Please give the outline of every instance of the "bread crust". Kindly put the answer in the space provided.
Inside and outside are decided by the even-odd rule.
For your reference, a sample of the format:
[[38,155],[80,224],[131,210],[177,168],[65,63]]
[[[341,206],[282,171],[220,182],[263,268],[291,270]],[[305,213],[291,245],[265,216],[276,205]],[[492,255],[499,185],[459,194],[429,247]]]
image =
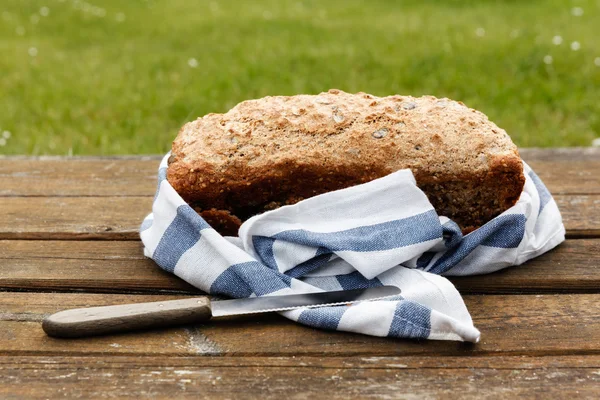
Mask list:
[[242,102],[225,114],[209,114],[183,126],[173,144],[167,175],[168,181],[185,200],[210,219],[222,221],[216,226],[221,233],[234,234],[242,221],[255,214],[286,204],[291,204],[308,197],[366,182],[386,175],[399,169],[410,168],[414,173],[418,186],[422,188],[440,215],[445,215],[456,221],[466,234],[513,205],[521,193],[525,180],[522,163],[516,147],[506,133],[481,113],[455,101],[427,96],[416,98],[408,96],[378,97],[363,93],[351,94],[333,89],[318,95],[276,96]]

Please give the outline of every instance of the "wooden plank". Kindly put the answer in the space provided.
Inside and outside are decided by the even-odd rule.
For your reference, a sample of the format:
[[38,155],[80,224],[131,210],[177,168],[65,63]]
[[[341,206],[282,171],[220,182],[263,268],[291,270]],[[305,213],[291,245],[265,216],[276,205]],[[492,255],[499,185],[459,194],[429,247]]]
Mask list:
[[599,397],[600,357],[465,357],[461,358],[409,357],[330,358],[320,357],[276,358],[202,357],[96,357],[0,357],[0,397],[42,399],[50,397],[83,398],[111,397],[118,398],[204,398],[209,399],[232,398],[291,399],[322,398],[342,399],[355,398],[459,398],[470,399],[493,398],[550,398],[554,399],[595,398]]
[[526,149],[519,149],[520,156],[528,163],[549,189],[553,195],[566,194],[600,194],[600,148],[574,148],[538,149],[534,148]]
[[[0,196],[153,196],[155,189],[157,168],[162,156],[120,157],[49,157],[33,158],[18,156],[0,157]],[[600,148],[566,148],[564,149],[521,149],[520,154],[532,167],[554,194],[600,194]]]
[[32,158],[16,156],[17,157],[0,157],[0,196],[40,196],[44,197],[65,196],[153,196],[157,181],[157,171],[160,161],[160,157],[86,157],[78,158],[52,157]]
[[[154,292],[158,291],[188,293],[198,293],[198,290],[171,274],[164,272],[151,260],[144,257],[141,243],[137,241],[67,241],[5,240],[0,242],[0,290],[44,290],[116,292]],[[483,276],[457,277],[451,279],[462,293],[554,293],[558,292],[573,293],[600,293],[600,239],[567,240],[556,249],[523,265]]]
[[[152,197],[132,196],[124,197],[0,197],[0,239],[44,239],[65,240],[78,239],[131,240],[139,238],[138,229],[144,217],[151,211]],[[557,195],[555,198],[561,210],[566,229],[571,237],[600,237],[600,195]]]
[[569,293],[600,292],[600,239],[583,239],[579,240],[568,240],[553,250],[523,264],[494,273],[485,275],[461,277],[451,277],[450,279],[461,293],[526,293],[530,292],[541,293],[553,293],[562,292]]
[[0,197],[0,239],[88,239],[123,240],[139,239],[138,229],[144,217],[151,212],[152,197],[27,197],[23,198],[15,197]]
[[600,195],[555,195],[554,198],[557,203],[563,219],[563,222],[567,231],[567,236],[573,238],[596,237],[600,237]]
[[173,275],[162,270],[154,262],[143,255],[143,247],[140,241],[67,241],[5,240],[0,242],[0,289],[95,291],[106,292],[167,292],[198,293],[198,290]]
[[562,163],[577,161],[600,161],[600,148],[594,147],[569,147],[567,148],[520,148],[519,151],[520,156],[528,163],[532,164],[538,161],[546,161]]
[[167,355],[289,356],[356,356],[360,355],[385,356],[431,355],[436,356],[509,355],[547,356],[600,354],[600,294],[559,295],[508,295],[464,296],[476,326],[482,331],[482,341],[477,344],[453,342],[427,341],[422,342],[381,338],[341,332],[330,332],[308,328],[294,323],[274,314],[255,315],[222,319],[187,327],[73,340],[48,338],[41,329],[40,322],[44,315],[63,309],[90,306],[171,299],[175,296],[152,296],[37,293],[15,293],[5,292],[0,299],[0,355],[144,355],[148,356]]
[[567,162],[539,161],[533,161],[529,164],[542,180],[553,195],[566,194],[600,194],[600,160],[594,161],[582,161],[572,160]]

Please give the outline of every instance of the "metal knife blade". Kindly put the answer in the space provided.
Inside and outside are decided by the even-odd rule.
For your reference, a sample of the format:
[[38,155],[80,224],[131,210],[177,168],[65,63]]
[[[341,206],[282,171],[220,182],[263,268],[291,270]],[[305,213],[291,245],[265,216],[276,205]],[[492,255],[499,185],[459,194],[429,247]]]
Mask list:
[[80,337],[150,328],[163,327],[207,321],[214,317],[288,310],[306,307],[319,307],[353,303],[368,300],[376,300],[400,294],[400,289],[392,286],[382,286],[374,288],[328,292],[273,296],[217,301],[212,302],[206,297],[202,297],[145,303],[128,304],[65,310],[51,315],[43,320],[42,327],[49,336],[60,337]]
[[310,308],[348,304],[368,300],[374,300],[400,294],[400,289],[393,286],[382,286],[372,288],[300,294],[293,295],[273,296],[216,301],[211,303],[212,315],[216,317],[291,310],[297,308]]

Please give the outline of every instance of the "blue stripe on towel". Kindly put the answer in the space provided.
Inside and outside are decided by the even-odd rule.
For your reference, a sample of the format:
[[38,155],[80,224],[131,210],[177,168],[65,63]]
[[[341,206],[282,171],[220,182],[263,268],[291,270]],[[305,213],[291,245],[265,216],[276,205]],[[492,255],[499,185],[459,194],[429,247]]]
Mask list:
[[537,190],[538,194],[540,198],[540,205],[538,215],[540,214],[545,206],[552,198],[551,194],[538,176],[532,169],[528,175],[530,176]]
[[158,183],[157,188],[155,192],[154,199],[155,202],[158,197],[160,191],[161,183],[161,182],[167,179],[167,168],[165,167],[161,168],[160,167],[158,174]]
[[443,234],[444,244],[446,248],[452,248],[459,244],[463,237],[462,232],[459,226],[453,220],[449,220],[442,226]]
[[256,261],[251,261],[243,263],[232,265],[218,277],[211,286],[210,292],[214,294],[220,294],[238,298],[243,297],[249,297],[253,292],[257,296],[261,296],[269,294],[279,290],[289,288],[291,284],[291,278],[285,275],[271,269]]
[[153,223],[153,218],[148,218],[144,219],[140,227],[140,232],[142,232],[151,227]]
[[436,252],[433,252],[429,251],[431,252],[426,252],[424,253],[418,258],[417,263],[417,268],[422,270],[426,268],[429,264],[436,254]]
[[258,254],[262,262],[270,268],[278,271],[278,266],[274,256],[273,247],[276,239],[263,236],[252,236],[253,247]]
[[439,258],[434,265],[428,272],[438,274],[442,274],[457,264],[470,254],[474,249],[481,245],[499,248],[516,248],[520,243],[525,233],[525,227],[526,219],[524,215],[520,214],[509,214],[500,216],[467,235],[465,235],[459,245],[452,249],[447,250],[442,257]]
[[327,264],[331,257],[331,253],[327,253],[319,254],[318,250],[316,256],[306,261],[287,271],[285,274],[293,278],[299,278]]
[[323,233],[304,230],[292,230],[280,232],[272,237],[277,239],[307,246],[323,247],[331,251],[346,251],[365,252],[395,249],[440,238],[442,234],[438,216],[433,210],[410,217],[373,225],[359,227],[341,231]]
[[409,338],[420,338],[424,339],[428,338],[431,330],[431,325],[430,321],[431,313],[430,309],[420,304],[405,300],[399,302],[395,310],[393,319],[389,331],[388,336]]
[[348,308],[347,306],[343,305],[341,306],[337,306],[317,308],[304,310],[300,315],[298,322],[312,327],[332,330],[336,330],[343,315]]
[[384,286],[378,278],[374,278],[370,280],[364,277],[361,273],[357,271],[349,274],[343,275],[338,275],[337,278],[338,281],[344,290],[357,289],[361,289],[366,288]]
[[153,259],[163,268],[169,272],[173,272],[178,261],[183,254],[195,244],[197,243],[201,236],[201,230],[211,228],[192,208],[186,205],[178,206],[176,216],[164,233],[153,255]]
[[163,167],[159,169],[158,174],[158,179],[159,183],[167,179],[167,172],[168,168],[167,167]]

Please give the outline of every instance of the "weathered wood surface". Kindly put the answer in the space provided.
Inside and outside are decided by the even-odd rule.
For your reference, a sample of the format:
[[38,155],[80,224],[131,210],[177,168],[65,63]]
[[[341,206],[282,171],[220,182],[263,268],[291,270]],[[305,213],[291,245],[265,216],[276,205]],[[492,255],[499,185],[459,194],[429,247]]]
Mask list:
[[322,398],[341,399],[371,399],[460,398],[464,399],[527,398],[554,399],[595,398],[600,380],[600,356],[589,356],[584,358],[571,356],[557,357],[361,357],[352,358],[318,357],[277,358],[273,357],[145,357],[109,356],[77,357],[10,357],[0,357],[0,397],[42,399],[58,397],[73,398],[196,398],[207,399],[221,398],[302,399]]
[[139,239],[139,227],[144,217],[151,212],[152,197],[142,196],[130,197],[0,197],[0,209],[4,210],[0,216],[0,239],[77,239],[132,240]]
[[[164,272],[151,260],[144,257],[141,243],[137,241],[65,241],[43,240],[0,240],[0,289],[54,290],[65,291],[81,290],[105,292],[167,292],[198,293],[198,290],[169,273]],[[457,277],[451,279],[462,293],[562,293],[600,293],[600,239],[568,240],[552,251],[523,265],[483,276]]]
[[160,292],[171,291],[187,293],[199,293],[197,289],[171,274],[163,271],[151,260],[144,257],[142,244],[138,241],[67,241],[42,240],[0,240],[0,289],[55,290],[74,290],[124,292],[141,291]]
[[149,211],[155,189],[157,165],[161,157],[57,158],[0,157],[0,398],[88,398],[92,397],[195,398],[459,398],[600,398],[600,149],[521,150],[521,154],[544,181],[559,204],[570,239],[551,252],[521,266],[484,276],[451,278],[462,294],[482,337],[479,344],[427,341],[393,340],[339,332],[328,332],[300,326],[277,315],[247,316],[176,328],[75,340],[52,339],[44,335],[39,324],[45,315],[66,308],[179,298],[200,292],[144,259],[137,231],[142,219]]
[[152,196],[156,187],[157,179],[157,171],[161,157],[123,157],[101,158],[96,157],[74,158],[51,157],[33,158],[16,156],[0,158],[0,196],[39,197],[68,196]]
[[138,333],[129,333],[93,338],[71,340],[48,338],[40,328],[40,322],[44,316],[62,309],[136,302],[156,301],[177,298],[172,296],[54,293],[13,293],[5,292],[0,300],[0,354],[24,355],[47,354],[89,355],[94,354],[266,356],[286,355],[290,356],[309,355],[353,356],[374,355],[388,356],[413,355],[491,355],[496,354],[519,355],[545,355],[600,354],[600,294],[554,295],[507,295],[465,296],[465,302],[476,325],[482,332],[481,342],[477,344],[443,341],[418,341],[396,340],[339,332],[327,332],[301,326],[275,314],[266,314],[218,319],[202,324]]

